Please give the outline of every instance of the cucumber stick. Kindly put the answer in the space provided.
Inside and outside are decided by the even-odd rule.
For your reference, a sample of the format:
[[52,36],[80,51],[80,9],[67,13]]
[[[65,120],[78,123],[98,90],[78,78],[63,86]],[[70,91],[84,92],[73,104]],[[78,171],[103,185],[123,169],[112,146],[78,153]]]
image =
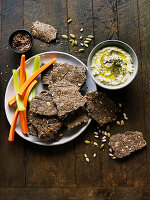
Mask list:
[[19,111],[24,111],[25,110],[22,100],[18,95],[19,90],[19,86],[18,77],[17,70],[13,70],[14,87],[15,91],[17,106]]
[[[39,69],[40,63],[40,57],[38,56],[36,56],[34,62],[34,64],[32,74],[33,74]],[[34,98],[36,94],[37,83],[33,88],[29,96],[28,101],[30,103],[33,97]],[[37,78],[36,79],[37,81]]]

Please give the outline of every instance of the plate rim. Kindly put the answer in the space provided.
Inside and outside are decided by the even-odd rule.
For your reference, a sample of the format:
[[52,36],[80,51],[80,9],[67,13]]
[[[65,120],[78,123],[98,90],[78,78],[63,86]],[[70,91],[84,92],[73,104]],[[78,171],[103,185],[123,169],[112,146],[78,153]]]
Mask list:
[[[91,118],[89,118],[87,124],[79,130],[77,134],[73,135],[75,136],[70,139],[72,140],[65,141],[61,143],[57,143],[57,141],[52,143],[45,143],[47,142],[43,143],[41,141],[41,143],[37,141],[33,141],[28,139],[29,137],[24,138],[26,137],[24,135],[20,134],[15,130],[15,131],[20,137],[29,142],[33,143],[37,145],[44,146],[56,146],[65,144],[70,142],[77,138],[78,136],[82,134],[89,125],[91,122]],[[79,62],[84,66],[86,66],[87,72],[88,70],[88,69],[86,65],[79,59],[72,55],[68,53],[59,51],[50,51],[48,52],[43,52],[35,55],[26,60],[25,63],[27,64],[33,59],[37,56],[41,56],[47,54],[52,54],[56,53],[57,54],[66,55],[70,57],[71,57]],[[11,125],[10,119],[9,121],[7,114],[7,110],[6,107],[8,106],[6,100],[6,95],[11,82],[13,78],[11,75],[11,78],[10,78],[5,91],[4,106],[5,110],[5,114],[8,121],[10,125]],[[20,71],[20,66],[16,69],[18,73],[19,69]],[[96,90],[97,90],[97,86],[96,86],[95,82],[94,82]]]

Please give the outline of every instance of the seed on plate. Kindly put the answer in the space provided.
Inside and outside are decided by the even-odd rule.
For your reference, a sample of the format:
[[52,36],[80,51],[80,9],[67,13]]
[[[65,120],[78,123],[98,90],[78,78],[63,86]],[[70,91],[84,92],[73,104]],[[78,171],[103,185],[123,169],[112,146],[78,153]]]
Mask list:
[[84,44],[89,44],[89,41],[86,41],[85,39]]
[[110,157],[114,157],[114,154],[110,153],[109,154]]
[[107,135],[109,138],[111,134],[109,133]]
[[110,126],[108,124],[106,127],[106,131],[109,131],[110,130]]
[[87,154],[84,154],[84,157],[87,158]]
[[74,34],[70,34],[70,37],[74,39],[75,37],[75,35]]
[[76,45],[76,47],[78,43],[76,39],[74,42],[74,45]]
[[86,161],[89,162],[89,158],[87,157],[86,156]]
[[63,40],[64,39],[68,39],[68,36],[66,35],[62,35]]
[[117,125],[120,125],[120,121],[117,121]]
[[78,52],[80,53],[84,52],[84,49],[79,49]]
[[100,149],[103,149],[104,148],[104,144],[101,144]]
[[72,21],[71,17],[70,19],[68,19],[67,23],[71,23]]
[[81,27],[80,32],[83,32],[84,29],[82,28]]
[[87,41],[92,41],[92,39],[90,38],[86,38]]
[[93,35],[89,35],[86,37],[93,39],[95,37]]
[[89,140],[85,140],[85,144],[90,144],[90,141]]
[[96,153],[94,153],[93,155],[94,159],[96,157]]
[[82,40],[83,38],[83,36],[79,36],[81,37],[78,39]]
[[79,44],[82,46],[84,46],[84,44],[82,43]]

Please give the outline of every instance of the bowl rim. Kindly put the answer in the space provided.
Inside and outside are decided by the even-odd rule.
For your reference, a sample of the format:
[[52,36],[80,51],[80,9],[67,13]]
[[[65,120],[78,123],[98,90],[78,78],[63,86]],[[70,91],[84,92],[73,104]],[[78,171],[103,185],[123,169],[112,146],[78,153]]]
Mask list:
[[[34,39],[32,34],[31,34],[32,33],[25,29],[18,29],[14,31],[10,34],[8,41],[8,44],[11,50],[18,54],[22,54],[27,52],[33,47]],[[24,32],[28,34],[29,36],[30,34],[31,41],[31,46],[28,50],[24,51],[20,52],[22,51],[16,50],[14,50],[16,49],[12,47],[11,42],[12,44],[12,39],[15,34],[19,32]]]
[[[97,44],[91,51],[88,57],[87,66],[90,74],[92,78],[98,86],[99,86],[106,89],[111,90],[116,90],[121,89],[125,87],[131,83],[133,81],[137,74],[138,70],[138,58],[135,52],[132,48],[131,46],[130,46],[126,43],[122,41],[118,40],[106,40],[104,41],[103,41]],[[134,68],[133,75],[126,81],[122,84],[114,86],[108,85],[106,85],[97,80],[93,75],[92,72],[90,64],[90,62],[97,51],[98,51],[102,48],[106,47],[107,46],[111,45],[109,46],[116,46],[123,49],[123,50],[128,51],[123,47],[126,46],[126,48],[130,50],[133,54],[132,56],[129,52],[128,52],[133,59],[133,56],[136,62],[136,64]],[[117,44],[120,44],[124,46],[121,47],[117,46]],[[104,44],[104,46],[102,47],[101,46]],[[93,53],[94,51],[94,55],[92,55]],[[115,44],[113,45],[112,43],[113,43]],[[109,44],[110,42],[111,44]],[[106,42],[106,45],[105,44]]]

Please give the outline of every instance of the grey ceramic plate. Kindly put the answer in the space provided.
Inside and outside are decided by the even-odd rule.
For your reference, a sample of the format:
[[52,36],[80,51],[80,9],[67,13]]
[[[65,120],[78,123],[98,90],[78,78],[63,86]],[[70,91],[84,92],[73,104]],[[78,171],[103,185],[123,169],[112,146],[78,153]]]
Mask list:
[[[92,119],[89,119],[87,124],[84,124],[77,127],[69,131],[65,131],[63,134],[63,136],[59,141],[50,143],[47,143],[37,137],[29,135],[30,136],[24,136],[21,131],[20,122],[18,117],[18,119],[16,129],[17,134],[19,135],[26,140],[33,143],[40,145],[49,146],[60,145],[71,141],[80,135],[87,127],[90,124],[91,120]],[[69,54],[61,52],[46,52],[36,55],[41,57],[41,64],[42,62],[46,63],[53,58],[57,58],[57,62],[63,63],[66,62],[72,64],[79,65],[77,66],[84,65],[84,63],[75,57]],[[15,93],[14,90],[13,81],[12,76],[7,86],[6,92],[5,95],[5,110],[7,118],[10,124],[11,124],[14,115],[15,109],[10,107],[9,107],[7,102],[13,97]],[[96,89],[96,85],[89,74],[88,70],[87,73],[87,80],[84,88],[83,95],[85,95],[87,91],[95,91]],[[35,56],[33,57],[32,57],[26,61],[26,68],[30,70],[31,73],[34,61]],[[40,80],[39,80],[37,88],[37,93],[39,93],[43,90],[45,89],[42,85]],[[19,67],[18,69],[18,74],[19,72]]]

